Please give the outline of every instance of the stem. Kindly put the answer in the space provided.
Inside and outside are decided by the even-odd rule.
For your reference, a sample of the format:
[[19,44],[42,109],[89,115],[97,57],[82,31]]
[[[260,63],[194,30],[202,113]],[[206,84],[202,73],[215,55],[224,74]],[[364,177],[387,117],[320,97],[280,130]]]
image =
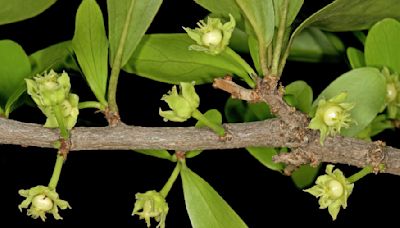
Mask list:
[[129,25],[130,25],[130,22],[134,5],[136,1],[131,1],[127,15],[121,35],[117,50],[117,51],[113,60],[111,73],[108,90],[108,96],[109,108],[111,112],[115,114],[118,113],[118,108],[116,100],[116,94],[118,82],[119,75],[122,63],[123,53],[125,47],[125,43],[127,38]]
[[267,51],[267,67],[270,68],[272,64],[272,55],[273,57],[272,45],[269,45]]
[[[257,75],[253,68],[239,55],[234,51],[230,48],[228,46],[225,50],[225,53],[232,58],[243,67],[248,74],[248,75],[253,76]],[[249,86],[253,88],[255,87],[255,83],[253,79],[250,77],[244,77],[243,79]]]
[[78,104],[78,108],[81,109],[91,108],[98,109],[104,111],[105,107],[100,102],[94,101],[87,101],[85,102],[81,102]]
[[177,162],[177,164],[174,169],[171,175],[166,183],[160,191],[160,194],[165,198],[166,198],[173,185],[177,178],[180,172],[181,168],[181,163],[179,162]]
[[284,0],[283,6],[284,7],[280,9],[281,11],[280,23],[279,24],[278,31],[276,39],[276,45],[273,52],[272,67],[272,75],[277,76],[278,76],[279,70],[279,62],[281,55],[283,43],[283,40],[286,28],[287,12],[288,4],[288,0]]
[[64,161],[64,157],[60,154],[58,154],[57,157],[53,172],[52,176],[48,185],[48,186],[51,190],[55,190],[57,186],[62,169],[62,168]]
[[68,139],[69,137],[69,133],[65,125],[64,118],[62,111],[62,109],[61,105],[55,105],[54,107],[53,105],[53,110],[56,117],[57,122],[59,126],[60,132],[61,137],[64,139]]
[[269,75],[269,67],[267,53],[267,49],[264,44],[259,42],[259,56],[261,69],[264,76]]
[[367,166],[363,168],[363,169],[358,172],[347,178],[347,180],[349,183],[353,183],[357,181],[367,175],[373,172],[373,167],[371,166]]
[[220,136],[224,136],[225,134],[225,130],[221,125],[217,124],[214,123],[207,119],[201,112],[196,109],[192,114],[192,117],[196,119],[205,125],[213,130],[216,134]]

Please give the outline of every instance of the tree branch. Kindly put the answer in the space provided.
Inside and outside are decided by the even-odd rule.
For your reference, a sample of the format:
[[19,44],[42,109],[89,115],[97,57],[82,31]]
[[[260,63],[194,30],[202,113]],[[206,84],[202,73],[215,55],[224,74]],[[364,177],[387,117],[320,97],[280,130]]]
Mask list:
[[[271,119],[263,121],[246,123],[225,124],[224,126],[232,136],[231,141],[221,141],[218,136],[207,128],[181,127],[149,127],[127,126],[123,125],[115,127],[78,127],[73,129],[71,133],[71,151],[98,150],[158,149],[179,150],[184,151],[198,149],[226,149],[250,147],[284,147],[297,148],[290,153],[282,154],[274,159],[279,162],[295,165],[310,163],[326,162],[347,164],[359,167],[370,165],[384,164],[386,169],[382,172],[400,175],[400,150],[377,143],[342,137],[327,138],[323,146],[319,145],[319,136],[315,131],[288,130],[285,123],[279,119]],[[60,138],[57,130],[45,128],[38,124],[26,123],[0,118],[0,144],[8,144],[52,148],[54,143]]]

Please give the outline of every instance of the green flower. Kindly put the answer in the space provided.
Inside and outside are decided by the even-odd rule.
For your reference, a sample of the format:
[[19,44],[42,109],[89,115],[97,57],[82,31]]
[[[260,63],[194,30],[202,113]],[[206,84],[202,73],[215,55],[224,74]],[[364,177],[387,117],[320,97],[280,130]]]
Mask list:
[[326,170],[327,174],[319,176],[316,181],[316,185],[304,191],[309,193],[316,197],[320,197],[319,201],[320,209],[324,209],[328,208],[328,211],[334,221],[336,219],[341,207],[346,210],[347,204],[347,200],[352,192],[354,185],[349,183],[343,173],[338,168],[333,171],[334,165],[327,165]]
[[399,75],[396,73],[391,74],[388,68],[384,67],[382,70],[382,74],[385,76],[386,82],[386,87],[387,91],[386,96],[386,101],[388,117],[392,119],[395,119],[400,112],[399,110],[400,108],[400,86]]
[[207,24],[202,20],[197,23],[198,28],[192,29],[183,27],[184,29],[193,40],[196,41],[197,45],[191,45],[188,49],[198,51],[203,51],[209,54],[216,55],[222,52],[228,45],[234,29],[236,25],[235,19],[230,14],[230,21],[223,24],[219,18],[213,18],[207,17]]
[[54,219],[58,220],[62,219],[58,212],[59,209],[65,210],[66,209],[72,209],[67,201],[59,199],[58,193],[54,190],[52,190],[48,187],[39,185],[28,190],[18,190],[20,195],[27,198],[17,207],[22,213],[22,209],[27,209],[27,215],[32,217],[32,218],[36,219],[40,217],[43,222],[46,218],[46,213],[53,214]]
[[30,79],[25,79],[27,84],[27,92],[32,98],[38,106],[51,106],[61,104],[65,100],[69,93],[71,87],[69,78],[68,74],[64,72],[60,75],[52,70],[48,73],[46,72],[42,75],[37,75],[34,80]]
[[[75,126],[79,112],[78,105],[79,101],[79,97],[75,94],[69,94],[67,99],[66,99],[60,104],[61,108],[64,119],[64,123],[65,123],[67,129],[71,129]],[[43,113],[47,116],[46,122],[44,126],[50,128],[55,128],[59,127],[56,117],[53,111],[53,107],[47,107],[44,109],[42,109]]]
[[79,101],[79,97],[75,94],[70,93],[71,86],[69,77],[67,73],[57,74],[52,70],[48,73],[45,72],[42,76],[40,74],[33,79],[26,79],[27,87],[27,91],[39,108],[45,115],[47,118],[44,127],[55,128],[59,127],[54,110],[56,108],[60,108],[64,120],[63,120],[67,129],[71,129],[75,126],[79,112],[78,105]]
[[168,213],[169,208],[167,203],[165,199],[159,192],[152,190],[145,193],[137,193],[135,196],[136,200],[132,214],[133,215],[138,215],[140,219],[145,219],[148,228],[151,224],[150,222],[150,218],[154,218],[158,223],[157,228],[164,228],[165,226],[166,217]]
[[319,100],[315,116],[312,119],[308,127],[315,130],[320,130],[320,143],[323,144],[323,142],[327,136],[334,136],[340,132],[342,128],[348,128],[352,121],[350,111],[354,106],[354,104],[342,102],[347,98],[347,93],[342,92],[338,95],[332,98],[327,101],[324,99]]
[[159,111],[159,115],[163,117],[165,121],[183,122],[190,118],[193,112],[199,107],[200,99],[196,92],[195,93],[194,83],[181,82],[180,87],[181,93],[178,93],[176,86],[173,86],[172,90],[168,92],[168,94],[164,96],[160,99],[166,101],[168,105],[172,110],[164,111],[160,108]]

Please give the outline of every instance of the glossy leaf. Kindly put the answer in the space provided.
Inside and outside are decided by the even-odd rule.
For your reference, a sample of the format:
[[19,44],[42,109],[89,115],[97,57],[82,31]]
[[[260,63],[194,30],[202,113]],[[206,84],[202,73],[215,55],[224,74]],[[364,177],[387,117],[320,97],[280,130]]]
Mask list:
[[[162,0],[147,0],[143,1],[137,0],[107,0],[107,7],[108,11],[109,25],[110,57],[110,64],[113,65],[114,59],[118,48],[122,48],[123,50],[121,58],[121,66],[125,65],[139,43],[161,5]],[[125,33],[124,37],[121,36]]]
[[141,42],[129,61],[123,69],[130,73],[134,73],[140,76],[163,82],[172,83],[176,84],[180,82],[190,82],[194,81],[198,84],[211,82],[215,78],[234,74],[239,75],[244,78],[248,76],[245,70],[237,64],[233,58],[223,52],[215,56],[209,55],[203,52],[193,51],[189,50],[189,46],[194,42],[185,34],[154,34],[144,36]]
[[[293,22],[300,10],[304,2],[304,0],[287,0],[288,2],[287,17],[286,22],[286,26],[289,27]],[[275,26],[278,27],[279,25],[280,14],[281,14],[280,10],[285,0],[273,0],[275,13]]]
[[341,55],[344,53],[345,49],[343,42],[333,33],[321,31],[320,29],[312,27],[305,29],[294,38],[290,51],[289,59],[291,60],[307,62],[320,62],[322,61],[337,62],[341,60]]
[[302,81],[295,81],[285,87],[285,96],[291,96],[293,97],[291,105],[295,107],[301,111],[305,113],[309,113],[311,110],[313,98],[313,93],[312,89],[306,82]]
[[35,75],[51,69],[58,70],[68,69],[72,69],[79,72],[79,68],[73,56],[73,52],[72,45],[71,41],[65,41],[50,46],[41,50],[35,52],[29,56],[29,58],[32,68],[32,75]]
[[56,2],[56,0],[0,0],[0,6],[2,6],[0,9],[0,25],[5,24],[11,23],[24,20],[36,16],[44,11]]
[[273,148],[261,147],[247,147],[246,150],[261,163],[269,169],[281,172],[285,166],[281,163],[275,163],[272,159],[272,157],[278,154],[277,149]]
[[133,151],[140,153],[144,155],[146,155],[154,157],[168,160],[172,160],[172,157],[170,153],[166,150],[149,150],[151,149],[144,150],[136,149]]
[[[220,112],[216,109],[210,109],[206,113],[202,114],[211,122],[215,124],[223,125],[222,124],[222,116]],[[204,127],[208,127],[203,122],[197,121],[197,124],[196,122],[195,127],[200,127],[198,128]]]
[[195,2],[211,12],[216,15],[219,16],[229,17],[229,13],[230,14],[235,18],[236,22],[240,22],[241,18],[240,10],[235,1],[236,0],[221,0],[217,1],[213,0],[194,0]]
[[361,51],[355,48],[351,47],[349,47],[346,52],[347,53],[347,57],[349,61],[350,65],[352,68],[353,69],[357,68],[364,67],[366,66],[364,53]]
[[314,26],[329,31],[351,31],[368,29],[376,22],[388,17],[400,19],[400,5],[398,0],[378,0],[380,1],[372,0],[335,0],[306,19],[299,27]]
[[399,41],[400,33],[400,22],[393,19],[385,19],[375,24],[370,30],[367,37],[365,45],[365,61],[368,66],[374,66],[380,68],[384,66],[389,67],[393,71],[400,73],[400,45]]
[[181,173],[186,209],[190,217],[191,223],[193,228],[227,228],[225,227],[236,228],[248,227],[231,207],[227,203],[206,181],[186,167],[182,167]]
[[345,136],[355,136],[366,127],[377,115],[381,111],[385,104],[386,90],[386,81],[377,68],[366,67],[362,68],[358,68],[350,71],[340,76],[334,81],[322,92],[312,106],[315,108],[321,98],[329,99],[343,92],[347,92],[347,97],[344,102],[356,104],[355,106],[351,111],[351,117],[354,122],[350,127],[342,130],[341,134]]
[[297,170],[292,173],[291,178],[294,184],[300,189],[302,189],[312,184],[317,176],[320,167],[312,167],[308,165],[301,165]]
[[251,27],[260,45],[266,47],[271,43],[274,34],[275,24],[275,18],[274,13],[273,0],[236,0],[237,4],[242,11],[248,23]]
[[9,40],[0,40],[0,102],[0,106],[4,107],[9,99],[17,89],[18,90],[20,87],[25,85],[24,79],[30,76],[31,66],[28,57],[23,49],[20,45],[13,41]]
[[103,105],[107,104],[105,99],[107,78],[108,72],[107,66],[108,54],[108,45],[102,13],[98,5],[95,0],[83,0],[77,11],[74,37],[73,38],[72,43],[73,49],[77,57],[79,64],[90,87],[96,97]]

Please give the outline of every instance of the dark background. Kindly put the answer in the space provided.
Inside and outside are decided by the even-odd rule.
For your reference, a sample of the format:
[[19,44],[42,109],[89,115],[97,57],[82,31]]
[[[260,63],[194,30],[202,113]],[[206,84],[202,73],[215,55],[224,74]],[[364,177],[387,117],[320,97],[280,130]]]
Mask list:
[[[146,227],[144,222],[130,215],[133,209],[135,193],[154,189],[159,190],[165,183],[174,167],[173,163],[163,160],[138,154],[131,151],[93,151],[71,152],[64,167],[57,190],[62,199],[68,200],[73,209],[61,211],[62,221],[54,221],[50,214],[46,223],[28,217],[18,211],[17,206],[23,199],[17,193],[20,188],[26,189],[41,184],[46,185],[51,175],[56,154],[54,150],[1,145],[0,150],[0,227],[64,226],[79,225],[99,226],[104,225],[122,227]],[[397,223],[400,187],[396,184],[400,178],[390,175],[370,175],[356,183],[354,191],[349,200],[349,208],[340,212],[337,221],[332,222],[327,210],[319,210],[317,200],[312,196],[297,189],[289,178],[265,168],[244,150],[227,150],[223,151],[207,151],[195,158],[187,161],[189,167],[210,183],[236,211],[250,227],[263,227],[295,225],[299,227],[310,226],[324,227],[375,224],[383,225]],[[14,24],[0,26],[0,39],[11,39],[21,44],[28,54],[53,44],[73,38],[75,12],[80,2],[79,0],[59,0],[56,4],[38,17]],[[145,126],[158,126],[175,125],[170,123],[164,123],[158,115],[158,107],[163,104],[159,99],[171,86],[155,82],[131,75],[121,75],[118,93],[118,101],[124,123]],[[149,29],[149,33],[183,32],[182,26],[194,27],[196,22],[208,13],[190,0],[165,0],[158,15]],[[300,79],[304,80],[312,86],[316,95],[337,76],[349,69],[344,57],[337,63],[312,64],[288,62],[282,79],[284,84]],[[167,227],[190,228],[190,222],[186,213],[180,179],[178,179],[167,198],[170,210],[167,219]],[[210,108],[219,108],[222,112],[224,101],[229,97],[226,93],[212,89],[210,85],[196,86],[202,101],[200,110],[204,111]],[[12,113],[10,118],[28,122],[44,123],[44,116],[35,108],[25,106]],[[81,100],[89,100],[93,98],[81,76],[71,73],[73,90],[80,95]],[[106,125],[102,115],[85,110],[81,113],[79,125]],[[329,1],[320,1],[317,5],[311,1],[306,1],[301,18],[306,16]],[[396,147],[397,132],[387,131],[380,137]],[[358,169],[347,166],[339,165],[348,176]],[[348,34],[340,34],[348,43],[358,45]],[[106,13],[106,0],[97,0]],[[190,122],[183,125],[194,124]]]

